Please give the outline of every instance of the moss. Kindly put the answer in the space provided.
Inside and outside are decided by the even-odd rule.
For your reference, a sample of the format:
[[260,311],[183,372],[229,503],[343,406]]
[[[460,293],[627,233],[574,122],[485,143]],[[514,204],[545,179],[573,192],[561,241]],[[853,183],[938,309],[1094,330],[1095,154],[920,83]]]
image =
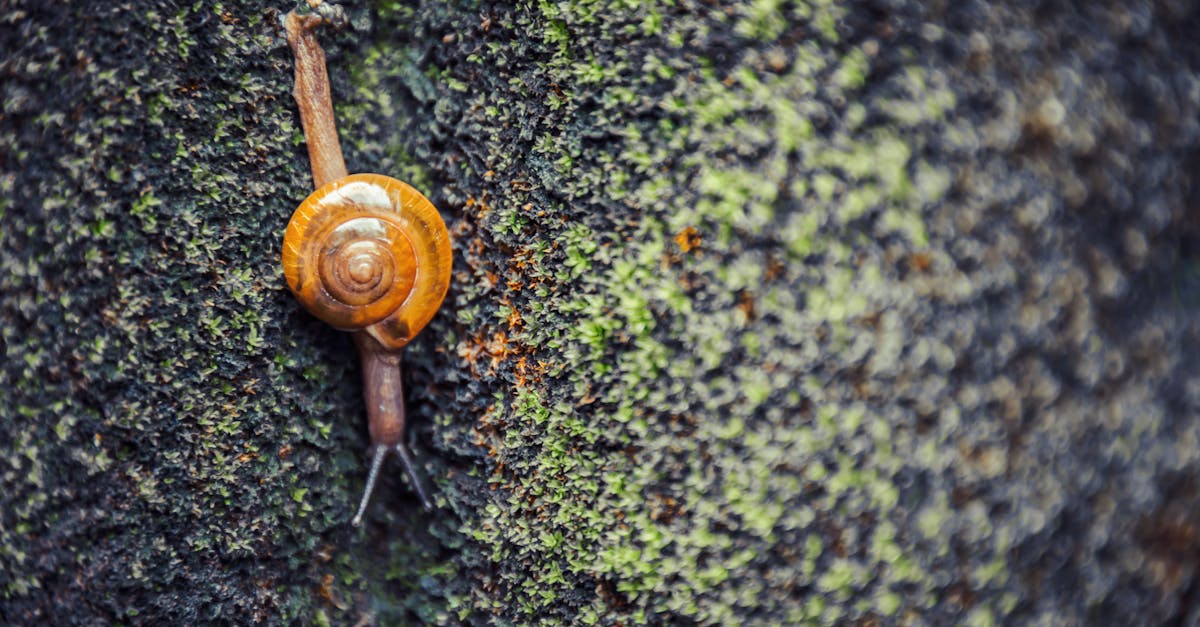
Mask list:
[[[1169,477],[1195,474],[1194,429],[1173,418],[1196,412],[1188,248],[1180,158],[1195,147],[1197,102],[1156,83],[1142,90],[1158,109],[1148,114],[1105,85],[1195,72],[1147,47],[1119,48],[1155,71],[1119,69],[1084,53],[1043,61],[1052,88],[987,47],[1047,45],[1025,14],[977,7],[940,17],[901,3],[884,17],[817,0],[720,5],[578,1],[413,7],[392,2],[350,7],[355,31],[326,38],[337,110],[350,169],[388,172],[424,189],[443,211],[456,241],[453,288],[444,310],[405,355],[414,441],[440,509],[423,514],[401,481],[385,484],[361,532],[344,524],[362,482],[365,433],[350,342],[303,313],[286,292],[275,262],[282,228],[310,182],[289,93],[289,60],[264,4],[228,2],[98,18],[79,8],[12,7],[0,32],[5,100],[0,125],[0,340],[6,354],[0,422],[0,619],[43,623],[70,607],[101,621],[209,622],[233,616],[289,622],[633,623],[1005,622],[1140,607],[1165,620],[1187,587],[1160,581],[1152,604],[1144,582],[1194,546],[1159,548],[1130,511],[1187,519],[1199,500]],[[1014,103],[1045,101],[1047,88],[1068,116],[1037,117]],[[1098,141],[1139,148],[1139,165],[1096,151]],[[1079,29],[1139,24],[1166,38],[1156,20],[1096,19]],[[1064,594],[1098,568],[1108,574],[1077,596]],[[1088,209],[1068,200],[1083,179],[1091,186]],[[1144,129],[1171,125],[1158,145],[1141,144]],[[1033,583],[1056,563],[1049,591]],[[1117,548],[1140,560],[1103,561]],[[977,22],[988,36],[954,30]]]
[[[510,426],[502,449],[489,445],[490,486],[508,496],[487,500],[481,518],[465,517],[463,532],[487,550],[509,602],[506,611],[521,621],[576,607],[570,599],[590,579],[613,591],[599,598],[600,616],[674,615],[717,622],[764,600],[757,592],[725,597],[735,572],[743,571],[781,541],[777,530],[794,528],[793,514],[778,499],[801,484],[769,470],[790,454],[771,442],[803,399],[791,395],[792,408],[777,405],[793,383],[789,373],[768,374],[759,366],[726,370],[737,339],[760,339],[759,316],[787,315],[793,304],[754,299],[768,261],[745,241],[766,237],[779,209],[790,215],[793,200],[775,194],[780,182],[793,176],[789,158],[815,171],[809,180],[876,180],[911,213],[922,207],[905,186],[906,148],[868,128],[842,139],[815,136],[802,113],[814,95],[810,77],[821,75],[835,58],[809,48],[805,64],[780,77],[741,67],[733,87],[712,69],[678,73],[654,70],[642,75],[599,77],[609,85],[618,80],[627,94],[666,89],[684,117],[671,126],[632,124],[616,140],[558,161],[554,186],[531,197],[542,218],[537,225],[511,221],[520,200],[498,193],[478,216],[491,237],[517,243],[532,229],[551,242],[551,256],[564,266],[536,303],[514,290],[501,318],[520,312],[523,324],[511,336],[535,354],[571,365],[520,398],[539,399],[568,392],[550,411],[543,401],[506,403],[488,410]],[[565,58],[565,32],[573,35],[572,58],[582,58],[638,15],[580,12],[576,5],[542,5],[554,20],[545,41],[553,59]],[[819,281],[809,288],[806,326],[819,327],[825,319],[840,325],[866,312],[871,287],[850,288],[856,272],[834,268],[827,288]],[[608,108],[629,105],[576,94],[566,104],[544,112],[535,151],[549,156],[572,145],[571,119],[605,120]],[[893,507],[898,496],[882,476],[851,471],[852,459],[842,456],[829,488],[836,493],[863,493],[862,502]],[[746,169],[705,160],[735,145],[739,153],[772,143],[775,120],[793,130],[781,152]],[[599,235],[617,223],[606,212],[606,197],[641,207],[640,218],[620,240]],[[674,233],[688,225],[713,233],[695,253],[679,255],[666,247]],[[721,474],[703,481],[677,465],[702,447],[719,456],[709,466]],[[831,186],[822,194],[832,215],[847,223],[883,201],[883,196],[846,210]],[[859,50],[845,61],[837,89],[860,88],[865,56]],[[544,68],[553,84],[579,85],[578,66],[554,61]],[[588,170],[616,163],[642,164],[616,188],[609,177]],[[487,106],[494,93],[482,91],[478,109],[494,128],[508,125],[503,110]],[[761,539],[757,548],[724,532],[696,534],[715,525],[741,527]],[[662,25],[664,42],[700,26],[685,19]],[[672,436],[662,431],[671,415],[693,425],[691,433]],[[706,277],[710,284],[699,293],[679,287],[687,273]],[[836,159],[828,143],[860,151],[855,160]],[[695,191],[667,199],[660,189],[685,190],[692,176],[699,182]],[[651,174],[651,165],[674,160],[685,167]],[[794,108],[778,106],[784,93],[802,95]],[[762,457],[741,449],[748,440],[761,445]],[[487,256],[467,260],[470,267],[495,265]],[[725,296],[742,290],[749,296],[739,305]],[[471,307],[473,295],[464,294],[457,307]],[[726,420],[718,420],[734,403],[741,407]],[[816,220],[809,229],[811,239],[826,221]],[[730,462],[742,469],[721,479]],[[695,398],[696,409],[687,410],[682,398]],[[472,57],[488,66],[488,51]],[[774,419],[763,414],[775,399]],[[518,57],[498,47],[491,54]],[[878,284],[878,271],[864,274]],[[549,528],[538,520],[562,522]],[[663,345],[666,336],[682,344]]]
[[[164,19],[160,14],[70,18],[80,29],[69,34],[51,27],[10,35],[11,71],[33,89],[40,108],[6,119],[6,145],[37,148],[6,153],[7,174],[22,182],[11,198],[19,211],[4,236],[4,344],[9,354],[27,356],[24,369],[5,369],[4,385],[14,390],[13,403],[29,406],[29,419],[17,423],[5,410],[3,427],[28,431],[28,452],[5,472],[6,492],[29,505],[7,520],[0,546],[27,545],[49,557],[41,563],[5,561],[4,595],[8,621],[45,620],[67,606],[114,619],[193,620],[232,612],[311,617],[307,586],[287,583],[296,564],[309,562],[318,537],[341,513],[327,493],[359,467],[353,455],[328,458],[357,438],[344,428],[331,447],[332,432],[319,421],[294,420],[298,403],[332,418],[331,404],[354,399],[347,371],[285,339],[280,326],[307,321],[286,310],[272,255],[278,231],[262,224],[284,224],[294,190],[304,189],[302,154],[278,141],[294,134],[286,83],[262,78],[286,72],[287,61],[261,11],[196,5]],[[196,570],[188,564],[243,561],[241,567]],[[30,25],[50,19],[51,11],[25,7]],[[71,584],[52,583],[63,569],[80,574]],[[322,374],[286,384],[296,373],[314,369]],[[108,53],[118,49],[145,51],[144,57]],[[279,349],[291,357],[272,362]]]

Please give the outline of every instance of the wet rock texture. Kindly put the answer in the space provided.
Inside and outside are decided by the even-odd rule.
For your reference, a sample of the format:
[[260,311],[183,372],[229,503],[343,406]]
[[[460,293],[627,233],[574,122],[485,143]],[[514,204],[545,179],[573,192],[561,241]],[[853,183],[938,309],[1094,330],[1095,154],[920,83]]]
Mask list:
[[447,305],[405,355],[413,445],[439,508],[424,514],[396,467],[360,531],[346,524],[365,475],[363,410],[351,341],[306,315],[287,292],[277,260],[286,218],[311,188],[277,13],[290,8],[259,3],[0,3],[0,570],[0,623],[258,623],[1149,624],[1200,623],[1200,195],[1194,182],[1200,137],[1200,11],[1190,3],[776,2],[347,3],[350,28],[324,34],[349,168],[392,174],[424,190],[441,209],[455,239],[455,273]]

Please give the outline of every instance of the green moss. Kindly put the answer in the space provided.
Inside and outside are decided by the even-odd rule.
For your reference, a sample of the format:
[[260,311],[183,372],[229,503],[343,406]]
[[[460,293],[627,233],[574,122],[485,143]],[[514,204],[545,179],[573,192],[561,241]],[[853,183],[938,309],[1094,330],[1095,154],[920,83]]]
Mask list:
[[[763,598],[729,574],[746,570],[753,555],[787,543],[778,535],[812,522],[813,510],[785,507],[778,499],[801,484],[771,469],[792,454],[772,440],[822,441],[813,453],[857,438],[864,423],[873,431],[881,462],[893,454],[878,420],[856,406],[844,413],[829,405],[821,431],[778,424],[802,399],[789,394],[791,374],[764,370],[761,363],[725,370],[738,346],[763,360],[777,355],[764,347],[760,316],[789,320],[787,329],[833,324],[849,342],[848,323],[867,312],[883,278],[877,267],[854,267],[830,228],[878,214],[887,206],[918,217],[922,206],[908,182],[911,152],[897,137],[863,125],[861,107],[850,107],[845,134],[817,137],[805,112],[820,92],[814,78],[837,66],[833,88],[861,89],[867,58],[858,50],[837,63],[811,44],[797,50],[791,72],[767,75],[742,66],[731,84],[709,64],[678,76],[651,57],[642,76],[626,74],[619,60],[603,71],[590,63],[593,48],[638,16],[592,10],[581,5],[541,3],[544,45],[550,48],[549,80],[567,86],[598,80],[623,97],[589,101],[582,91],[551,95],[531,148],[554,162],[552,178],[543,179],[565,203],[540,203],[535,192],[533,212],[548,213],[532,224],[521,199],[501,192],[480,217],[497,241],[519,241],[534,228],[552,243],[542,263],[561,264],[534,299],[514,292],[500,314],[485,317],[498,323],[519,313],[524,324],[512,336],[551,362],[571,364],[551,380],[487,411],[511,425],[489,461],[489,487],[502,490],[463,522],[462,532],[488,555],[515,619],[526,620],[560,611],[582,611],[585,618],[670,614],[719,623],[750,603],[762,608]],[[784,240],[795,255],[827,254],[833,265],[807,279],[803,310],[763,286],[766,259],[744,245],[755,238],[770,238],[772,225],[785,218]],[[570,122],[582,113],[603,121],[606,110],[638,103],[640,90],[665,89],[670,95],[659,98],[685,117],[669,126],[627,124],[616,142],[576,152]],[[855,470],[853,457],[831,456],[833,474],[810,462],[805,477],[825,483],[833,498],[887,511],[900,496],[882,472]],[[849,601],[854,570],[847,562],[835,568],[816,560],[823,550],[819,542],[805,561],[807,576]],[[604,203],[624,200],[642,208],[641,218],[619,239],[603,237],[594,224],[612,225]],[[566,600],[588,580],[611,586],[623,601],[602,597],[584,606]],[[674,412],[703,414],[688,437],[665,436],[663,427]],[[781,27],[765,9],[745,23],[746,33],[772,40]],[[733,147],[746,152],[759,145],[772,149],[765,158],[730,166],[714,156]],[[488,125],[506,126],[513,112],[486,104],[499,96],[480,95],[479,103]],[[702,445],[718,474],[707,479],[684,470]],[[656,35],[668,43],[699,24],[663,20]],[[686,226],[699,229],[700,248],[682,253],[672,240]],[[902,549],[890,539],[861,567],[896,561]],[[755,549],[712,527],[731,524],[760,539]],[[695,273],[712,281],[699,295],[680,285],[684,273]],[[480,313],[462,313],[475,299],[470,289],[459,302],[459,322],[481,321]],[[654,165],[673,158],[663,148],[678,151],[685,167],[663,172]],[[887,616],[898,611],[893,597],[874,595],[862,607],[885,604]],[[473,60],[489,65],[489,56],[513,56],[498,47],[474,53]],[[800,213],[791,208],[809,198],[809,188],[825,203]],[[667,196],[690,176],[697,182],[692,194]],[[550,407],[543,399],[564,388],[575,393]],[[825,607],[811,612],[822,619],[842,615]],[[798,160],[803,176],[795,178],[788,160]],[[591,170],[617,168],[619,179]],[[632,453],[595,444],[633,446]],[[477,603],[480,616],[495,611]],[[741,308],[732,295],[745,293]],[[897,571],[894,582],[911,581]]]

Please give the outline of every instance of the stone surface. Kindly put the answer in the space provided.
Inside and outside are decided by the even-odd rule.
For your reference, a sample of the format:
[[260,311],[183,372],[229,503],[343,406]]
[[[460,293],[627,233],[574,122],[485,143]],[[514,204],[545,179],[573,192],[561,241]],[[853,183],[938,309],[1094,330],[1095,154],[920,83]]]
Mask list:
[[302,137],[290,95],[290,59],[277,27],[280,6],[259,2],[123,3],[97,8],[14,0],[0,4],[0,622],[8,624],[266,622],[856,624],[1147,624],[1199,622],[1200,418],[1200,195],[1194,181],[1200,137],[1200,13],[1185,1],[1085,3],[748,2],[455,4],[348,3],[349,30],[324,35],[349,169],[387,173],[411,182],[439,205],[455,239],[455,278],[444,309],[405,354],[413,444],[439,507],[424,514],[395,466],[360,531],[346,524],[365,476],[363,410],[350,338],[307,316],[286,290],[277,257],[287,216],[310,189]]

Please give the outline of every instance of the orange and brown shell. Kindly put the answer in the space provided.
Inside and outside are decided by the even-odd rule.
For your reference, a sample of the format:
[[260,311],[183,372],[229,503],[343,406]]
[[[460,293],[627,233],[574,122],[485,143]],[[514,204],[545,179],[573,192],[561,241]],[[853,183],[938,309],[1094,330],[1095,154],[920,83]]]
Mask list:
[[429,322],[443,301],[449,285],[452,258],[448,231],[436,208],[424,195],[405,183],[381,174],[355,174],[330,182],[309,195],[294,212],[285,232],[282,256],[285,277],[292,292],[311,313],[340,330],[365,330],[386,348],[399,349],[405,345]]

